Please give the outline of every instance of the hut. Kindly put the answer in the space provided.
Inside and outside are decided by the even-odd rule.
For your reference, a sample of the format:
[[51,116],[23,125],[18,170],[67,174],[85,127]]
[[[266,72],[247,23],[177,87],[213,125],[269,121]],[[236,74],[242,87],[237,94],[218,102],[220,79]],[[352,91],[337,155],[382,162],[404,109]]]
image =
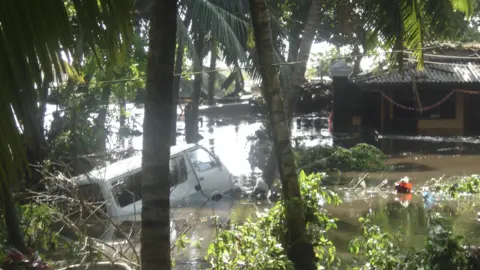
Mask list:
[[458,136],[476,134],[480,134],[480,58],[470,52],[463,54],[457,52],[453,58],[451,49],[448,56],[431,52],[426,53],[424,70],[419,71],[416,67],[416,63],[405,64],[402,70],[396,69],[387,70],[376,74],[367,74],[356,78],[334,77],[334,131],[350,131],[355,127],[378,130],[382,133],[395,134],[439,136]]

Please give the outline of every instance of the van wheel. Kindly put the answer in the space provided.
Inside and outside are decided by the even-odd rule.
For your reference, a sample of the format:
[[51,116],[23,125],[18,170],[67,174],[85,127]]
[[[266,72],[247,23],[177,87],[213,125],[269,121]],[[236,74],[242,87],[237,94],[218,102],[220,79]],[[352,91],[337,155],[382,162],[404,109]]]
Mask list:
[[219,193],[215,194],[211,197],[211,200],[215,201],[219,201],[223,199],[223,195]]

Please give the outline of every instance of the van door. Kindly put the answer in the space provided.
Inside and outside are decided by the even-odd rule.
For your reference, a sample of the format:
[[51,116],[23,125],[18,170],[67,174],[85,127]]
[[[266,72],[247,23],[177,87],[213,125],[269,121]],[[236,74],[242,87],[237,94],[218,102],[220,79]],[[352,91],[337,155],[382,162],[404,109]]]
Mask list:
[[203,193],[210,198],[217,193],[225,194],[233,189],[233,184],[232,184],[229,171],[225,168],[221,162],[209,152],[205,149],[200,147],[195,149],[187,151],[187,155],[190,162],[195,171]]
[[171,207],[176,207],[182,204],[186,204],[186,198],[192,194],[197,192],[195,190],[195,185],[196,179],[189,179],[189,174],[187,168],[187,164],[184,156],[181,155],[170,158],[170,203]]

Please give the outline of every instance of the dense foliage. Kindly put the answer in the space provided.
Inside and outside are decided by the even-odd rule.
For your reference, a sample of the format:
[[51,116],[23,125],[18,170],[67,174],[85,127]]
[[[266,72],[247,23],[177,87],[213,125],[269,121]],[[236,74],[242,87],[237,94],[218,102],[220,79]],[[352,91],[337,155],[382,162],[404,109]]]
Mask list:
[[331,147],[327,146],[301,147],[297,148],[298,159],[297,161],[298,167],[304,170],[308,173],[323,171],[356,171],[369,172],[384,171],[388,169],[384,162],[386,161],[386,155],[382,153],[379,149],[371,145],[361,143],[349,149],[337,146]]
[[[280,201],[271,209],[264,213],[257,213],[257,220],[249,219],[246,223],[236,226],[231,230],[222,231],[210,246],[207,255],[214,268],[225,269],[292,269],[293,263],[288,259],[284,249],[284,234],[287,229],[283,207],[289,202]],[[333,205],[338,205],[341,201],[338,195],[328,190],[320,184],[325,174],[315,174],[307,175],[302,172],[299,177],[302,199],[302,204],[305,210],[308,236],[314,246],[317,258],[322,265],[333,265],[335,261],[335,248],[332,242],[328,240],[327,231],[336,228],[335,221],[322,206],[323,202]]]

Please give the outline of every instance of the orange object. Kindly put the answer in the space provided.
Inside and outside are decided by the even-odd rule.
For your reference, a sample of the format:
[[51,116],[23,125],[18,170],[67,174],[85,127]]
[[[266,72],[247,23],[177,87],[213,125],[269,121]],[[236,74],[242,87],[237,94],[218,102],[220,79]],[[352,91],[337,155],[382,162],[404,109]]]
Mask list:
[[402,201],[411,201],[413,197],[414,196],[410,193],[409,193],[407,194],[406,194],[400,197],[399,200]]
[[409,182],[401,181],[395,183],[395,189],[397,192],[398,193],[411,193],[412,187],[413,189],[413,184]]

